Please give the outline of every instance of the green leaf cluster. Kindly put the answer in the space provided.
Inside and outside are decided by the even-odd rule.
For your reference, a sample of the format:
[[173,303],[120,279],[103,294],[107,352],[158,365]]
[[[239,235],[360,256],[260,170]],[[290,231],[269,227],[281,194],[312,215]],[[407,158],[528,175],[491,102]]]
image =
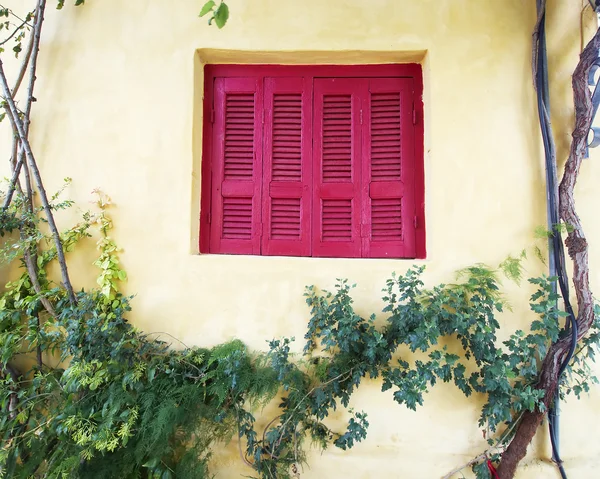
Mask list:
[[210,14],[208,24],[211,25],[213,21],[219,29],[223,28],[227,21],[229,17],[229,8],[225,2],[221,0],[218,6],[214,0],[208,0],[203,6],[199,14],[200,17]]
[[[440,382],[452,383],[466,396],[477,394],[483,399],[479,422],[493,446],[500,449],[510,438],[523,412],[543,408],[543,391],[535,387],[541,364],[550,344],[559,338],[562,313],[558,310],[553,278],[541,277],[528,280],[536,288],[529,301],[534,318],[528,331],[516,331],[504,341],[498,341],[498,315],[506,308],[496,271],[479,264],[461,271],[455,283],[424,287],[422,266],[412,268],[402,275],[392,275],[383,288],[383,311],[364,318],[355,311],[349,281],[340,279],[331,293],[309,286],[304,294],[310,313],[302,354],[294,353],[293,338],[270,339],[266,352],[252,352],[238,339],[209,348],[173,347],[155,335],[141,332],[128,322],[132,299],[119,293],[119,283],[127,278],[118,258],[119,250],[111,236],[110,199],[98,190],[97,213],[84,213],[82,221],[61,234],[65,252],[73,251],[78,243],[98,234],[98,289],[79,292],[74,304],[47,271],[58,255],[40,226],[39,209],[29,214],[19,194],[0,225],[6,234],[0,256],[4,262],[19,261],[24,273],[6,286],[0,298],[0,367],[0,472],[7,477],[103,477],[195,478],[210,477],[209,462],[213,449],[236,440],[242,458],[261,479],[296,477],[308,440],[320,448],[337,447],[345,451],[366,438],[369,425],[367,413],[352,410],[351,397],[366,378],[380,380],[383,392],[390,391],[396,402],[413,410],[424,403],[427,392]],[[600,339],[600,307],[590,335],[583,339],[568,369],[562,393],[581,395],[593,380],[589,367]],[[263,427],[258,427],[256,412],[275,399],[279,412]],[[340,431],[330,429],[326,419],[340,407],[346,410],[347,425]],[[41,291],[37,292],[25,266],[25,253],[33,254]],[[520,258],[512,259],[499,268],[516,279],[521,273]],[[477,477],[489,477],[486,461],[472,465]],[[57,195],[52,196],[52,208],[56,210],[72,206]],[[23,356],[30,358],[29,369],[17,370]],[[52,303],[52,315],[43,304]]]

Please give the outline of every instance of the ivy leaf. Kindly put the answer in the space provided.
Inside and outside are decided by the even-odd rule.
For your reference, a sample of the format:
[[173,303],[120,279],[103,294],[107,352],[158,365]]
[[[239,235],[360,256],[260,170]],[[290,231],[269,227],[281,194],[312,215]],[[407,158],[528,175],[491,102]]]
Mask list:
[[210,0],[204,4],[199,14],[199,17],[202,17],[208,13],[214,8],[215,4],[214,0]]
[[229,15],[229,11],[228,7],[225,3],[221,3],[217,9],[214,14],[214,19],[217,26],[220,29],[225,25],[228,19]]

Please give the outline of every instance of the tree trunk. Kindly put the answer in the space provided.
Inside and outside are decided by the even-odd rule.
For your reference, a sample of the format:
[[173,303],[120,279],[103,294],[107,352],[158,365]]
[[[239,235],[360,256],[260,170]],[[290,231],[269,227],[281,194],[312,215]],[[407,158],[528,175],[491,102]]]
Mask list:
[[[594,301],[589,286],[588,245],[580,220],[575,210],[574,189],[582,160],[585,153],[588,135],[592,120],[592,108],[591,95],[588,85],[588,74],[597,57],[600,46],[600,29],[581,53],[580,60],[572,77],[575,111],[575,127],[569,156],[565,165],[563,177],[559,187],[559,208],[561,220],[571,227],[565,242],[569,255],[573,262],[573,283],[577,299],[578,312],[576,320],[578,327],[578,339],[582,338],[588,331],[594,320]],[[526,456],[527,449],[545,415],[544,411],[537,410],[533,412],[526,412],[517,428],[515,435],[502,457],[498,470],[499,479],[513,479],[519,462]],[[570,337],[565,337],[553,344],[543,362],[537,387],[544,390],[544,404],[547,409],[551,405],[558,385],[560,366],[571,342]]]

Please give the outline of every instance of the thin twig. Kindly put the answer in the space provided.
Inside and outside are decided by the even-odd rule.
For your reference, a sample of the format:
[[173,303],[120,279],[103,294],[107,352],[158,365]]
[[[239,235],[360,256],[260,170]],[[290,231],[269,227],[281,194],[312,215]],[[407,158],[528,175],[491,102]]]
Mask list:
[[33,203],[33,187],[31,179],[30,171],[26,161],[24,161],[25,155],[24,150],[22,144],[19,147],[19,159],[18,163],[21,163],[24,176],[25,176],[25,183],[26,199],[28,206],[29,210],[33,213],[34,206]]
[[[2,209],[6,210],[10,204],[18,183],[21,169],[23,164],[22,157],[17,162],[17,154],[14,154],[15,160],[13,166],[13,174],[10,181],[8,190],[3,204]],[[12,151],[16,151],[18,148],[18,142],[14,141],[15,147]],[[11,157],[11,163],[13,163],[12,156]]]
[[238,446],[240,457],[245,464],[250,467],[253,468],[253,464],[247,460],[246,456],[245,455],[242,450],[241,441],[241,436],[240,431],[238,425]]
[[22,62],[19,72],[14,85],[12,89],[12,94],[13,98],[15,98],[25,74],[27,69],[35,41],[35,35],[31,34],[29,38],[29,42],[25,51],[25,55]]
[[36,394],[33,396],[26,397],[26,398],[19,402],[19,404],[21,407],[28,402],[36,400],[40,398],[53,395],[55,393],[49,392],[51,393],[40,393]]
[[32,25],[28,23],[27,22],[26,20],[16,14],[15,14],[13,10],[9,8],[6,8],[4,5],[0,4],[0,8],[3,8],[8,10],[9,14],[10,14],[16,18],[17,20],[25,22],[28,26],[32,27]]
[[[24,75],[29,65],[29,77],[27,86],[25,110],[23,114],[23,125],[26,137],[28,138],[31,118],[32,103],[36,100],[33,95],[35,85],[36,77],[37,59],[39,51],[41,36],[41,31],[44,15],[46,0],[39,0],[34,12],[35,18],[35,25],[31,37],[28,55],[30,61],[22,65],[20,75]],[[22,143],[19,151],[18,164],[20,163],[23,167],[26,182],[27,200],[33,210],[33,199],[31,179],[27,163],[24,159],[26,155]],[[17,81],[13,90],[13,100],[15,92],[21,84]]]
[[441,478],[442,479],[449,479],[453,475],[487,457],[490,452],[494,450],[498,451],[502,451],[505,447],[504,445],[512,433],[512,432],[520,422],[522,418],[524,413],[522,411],[510,425],[501,435],[492,447],[489,448],[481,454],[468,462],[456,468]]
[[0,46],[4,45],[5,44],[11,40],[25,25],[29,25],[28,22],[24,21],[7,37],[7,38],[0,42]]
[[152,332],[144,334],[145,337],[148,337],[152,335],[166,335],[170,337],[181,344],[182,345],[187,349],[192,349],[182,341],[176,337],[169,333],[161,331],[155,331],[157,332]]
[[[13,166],[13,176],[11,179],[3,207],[5,209],[10,205],[23,164],[23,160],[24,156],[22,151],[18,144],[16,136],[13,145],[13,155],[15,164]],[[28,66],[35,41],[35,35],[32,33],[29,37],[29,41],[25,51],[25,55],[21,64],[18,74],[11,92],[13,99],[16,97]],[[28,184],[31,185],[31,184],[28,178]],[[24,168],[28,168],[26,164]],[[30,203],[32,199],[29,197]]]
[[35,23],[33,33],[33,42],[30,61],[29,64],[29,79],[26,97],[26,105],[24,113],[23,125],[25,134],[28,138],[32,104],[35,99],[33,94],[36,78],[37,61],[40,45],[42,24],[43,24],[46,0],[39,0],[35,12]]
[[292,473],[294,478],[301,478],[300,473],[297,466],[298,464],[298,449],[297,432],[297,428],[294,428],[293,442],[294,452],[294,459],[295,461],[293,465],[292,463]]
[[9,184],[9,187],[2,208],[4,210],[6,210],[12,201],[12,197],[17,187],[21,193],[22,192],[22,188],[20,184],[19,175],[21,169],[22,163],[18,161],[19,151],[19,141],[17,137],[13,135],[13,140],[11,150],[10,164],[13,172],[13,175]]
[[263,430],[262,441],[264,444],[266,439],[266,434],[270,426],[276,421],[282,417],[281,415],[278,415],[272,419],[265,427]]
[[[41,373],[44,365],[43,363],[42,352],[41,344],[38,337],[36,349],[36,358],[38,367]],[[38,336],[41,334],[41,323],[39,313],[36,316],[37,326],[37,330]]]
[[41,429],[51,422],[55,420],[56,418],[57,417],[52,417],[46,421],[45,422],[38,425],[33,428],[28,430],[23,433],[13,437],[12,439],[18,441],[22,440],[28,436],[32,434],[36,434],[37,430]]
[[312,388],[298,403],[284,422],[281,427],[281,433],[277,442],[276,447],[280,447],[279,446],[283,437],[283,432],[288,422],[291,420],[294,413],[307,398],[311,395],[318,389],[322,388],[335,381],[347,375],[351,375],[353,368],[350,368],[349,370],[319,385]]
[[[13,173],[2,209],[6,209],[10,204],[18,182],[23,163],[24,155],[22,149],[20,148],[18,139],[15,135],[13,142],[13,155],[11,159]],[[11,91],[12,98],[15,98],[17,94],[27,69],[35,41],[35,36],[33,33],[29,36],[29,40],[21,66],[13,87]],[[27,184],[31,190],[31,184],[28,171],[25,172]],[[31,195],[28,193],[28,199],[31,205]],[[27,170],[27,166],[25,163],[25,170]]]
[[486,451],[473,459],[472,459],[466,463],[454,469],[440,479],[450,479],[453,475],[470,466],[479,462],[487,457],[489,450]]

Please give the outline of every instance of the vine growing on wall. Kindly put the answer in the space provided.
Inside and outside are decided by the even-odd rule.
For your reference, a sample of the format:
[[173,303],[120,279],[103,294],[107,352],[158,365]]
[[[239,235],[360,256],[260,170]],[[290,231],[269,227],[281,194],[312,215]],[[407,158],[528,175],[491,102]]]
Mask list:
[[[571,331],[576,330],[578,346],[561,389],[578,396],[588,390],[592,380],[587,363],[600,339],[599,310],[589,289],[587,242],[574,206],[573,193],[591,121],[591,102],[586,80],[600,46],[600,33],[596,33],[583,52],[573,77],[576,121],[572,145],[559,191],[561,220],[568,226],[566,245],[574,265],[573,278],[577,299],[576,327],[565,333],[558,328],[565,314],[558,310],[553,278],[530,278],[536,290],[530,300],[533,320],[529,331],[516,331],[504,342],[497,341],[498,315],[506,307],[498,279],[499,271],[480,265],[465,269],[455,283],[426,288],[421,279],[422,268],[413,268],[401,276],[392,276],[384,286],[384,314],[363,318],[354,311],[350,285],[341,279],[333,292],[320,292],[312,286],[305,293],[310,315],[302,357],[291,354],[292,338],[272,339],[266,352],[251,352],[238,340],[210,348],[184,347],[177,349],[131,326],[127,319],[131,300],[119,293],[119,283],[127,277],[119,262],[117,246],[110,235],[109,198],[98,190],[97,212],[84,213],[81,222],[61,232],[54,217],[55,212],[73,205],[58,194],[48,196],[29,135],[39,51],[46,1],[38,0],[33,11],[22,14],[0,4],[0,54],[1,120],[7,121],[13,133],[11,169],[0,207],[1,262],[22,267],[20,277],[8,283],[0,299],[0,436],[0,477],[209,477],[211,450],[232,439],[237,441],[241,460],[261,478],[300,477],[308,439],[324,449],[332,445],[347,450],[367,436],[368,415],[351,410],[351,396],[366,378],[379,378],[398,404],[414,409],[423,404],[426,392],[438,382],[452,382],[465,396],[482,395],[484,401],[478,425],[488,432],[490,448],[468,464],[479,478],[488,478],[497,466],[500,478],[512,477],[559,387],[560,365],[569,348]],[[66,255],[93,234],[98,235],[98,289],[76,292],[69,277]],[[222,29],[230,14],[225,2],[208,1],[199,14]],[[344,431],[332,430],[327,423],[328,416],[339,406],[348,409],[349,419]],[[257,427],[256,410],[276,399],[279,412],[263,427]],[[1,56],[9,52],[22,61],[9,83]],[[499,269],[520,280],[520,258],[509,258]],[[49,273],[52,264],[58,265],[59,281]],[[56,8],[63,8],[65,0],[57,0]],[[401,346],[412,354],[400,356]]]
[[[499,272],[479,264],[461,271],[457,282],[426,289],[421,279],[422,266],[388,279],[383,291],[383,317],[362,318],[354,311],[349,282],[341,279],[331,293],[308,287],[305,295],[310,314],[302,357],[291,354],[292,338],[272,339],[266,353],[250,352],[239,339],[209,349],[185,346],[177,350],[129,325],[130,299],[119,294],[119,283],[126,278],[118,259],[119,250],[110,236],[109,197],[98,191],[97,212],[83,214],[82,221],[60,234],[66,253],[96,233],[98,237],[98,289],[76,293],[76,303],[70,301],[66,289],[53,283],[46,270],[59,259],[49,235],[29,225],[37,241],[50,245],[38,254],[37,270],[43,292],[36,294],[26,267],[19,278],[7,284],[0,300],[0,343],[2,347],[0,393],[1,421],[0,473],[7,477],[119,477],[194,478],[209,477],[211,451],[234,439],[238,444],[241,459],[262,479],[300,477],[308,438],[322,448],[333,446],[347,450],[366,437],[369,422],[366,413],[350,409],[351,397],[365,378],[381,378],[383,392],[390,390],[395,402],[414,410],[424,403],[426,392],[440,382],[452,382],[465,396],[484,395],[479,424],[488,433],[490,449],[470,464],[479,478],[489,477],[488,461],[497,461],[524,414],[543,406],[543,395],[535,386],[539,366],[559,334],[556,294],[552,292],[552,280],[544,277],[529,280],[537,288],[530,301],[535,318],[529,331],[516,331],[501,344],[497,339],[499,324],[496,317],[506,307],[497,276]],[[600,307],[596,308],[593,330],[576,356],[570,388],[578,397],[594,380],[584,366],[600,338]],[[16,234],[13,220],[0,224],[5,243],[0,259],[5,262],[24,262],[22,252],[30,245]],[[349,410],[347,429],[338,432],[327,425],[327,417],[340,406]],[[256,411],[276,397],[279,411],[264,427],[257,427]],[[503,263],[501,270],[519,280],[520,265],[514,259]],[[7,216],[17,218],[24,199],[17,193]],[[50,204],[52,211],[72,205],[55,194]],[[33,359],[27,369],[18,369],[22,355]],[[43,310],[42,295],[51,303],[54,316]],[[405,346],[411,354],[400,354]]]

